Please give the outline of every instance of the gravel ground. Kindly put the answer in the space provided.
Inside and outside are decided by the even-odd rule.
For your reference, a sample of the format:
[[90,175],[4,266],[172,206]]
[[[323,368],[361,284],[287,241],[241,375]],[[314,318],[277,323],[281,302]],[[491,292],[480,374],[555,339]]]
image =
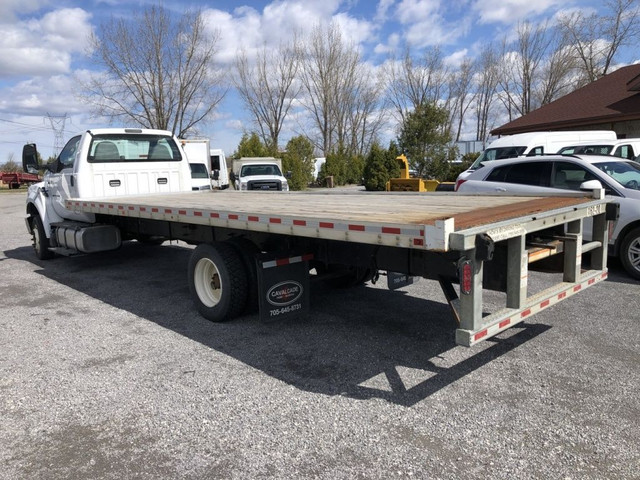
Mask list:
[[437,283],[425,281],[390,293],[383,284],[333,292],[314,285],[310,315],[297,320],[262,323],[255,314],[222,324],[209,323],[198,315],[189,298],[185,273],[190,249],[176,244],[150,248],[132,242],[115,252],[39,262],[33,254],[23,220],[24,192],[0,195],[0,463],[0,479],[123,479],[140,478],[221,479],[296,478],[349,479],[428,478],[457,479],[640,479],[640,373],[639,282],[628,279],[616,262],[611,265],[610,279],[473,348],[456,347],[448,308]]

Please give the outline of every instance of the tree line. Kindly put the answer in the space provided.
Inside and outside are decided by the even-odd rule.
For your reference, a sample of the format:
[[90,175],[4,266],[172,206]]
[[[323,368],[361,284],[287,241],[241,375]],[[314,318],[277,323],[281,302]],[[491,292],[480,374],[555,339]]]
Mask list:
[[[113,18],[100,25],[91,37],[92,57],[99,72],[81,86],[83,98],[92,104],[97,113],[118,122],[171,130],[182,138],[197,134],[199,125],[211,117],[231,86],[235,88],[253,122],[238,148],[239,153],[250,141],[258,141],[270,156],[293,148],[309,162],[315,156],[327,158],[325,173],[345,182],[362,179],[367,157],[380,148],[380,139],[388,136],[388,129],[395,125],[395,143],[385,150],[406,152],[419,175],[445,179],[447,165],[456,153],[447,146],[473,130],[477,140],[485,141],[498,121],[515,119],[611,72],[623,47],[639,40],[637,0],[605,0],[602,14],[573,10],[558,14],[552,23],[519,22],[514,34],[486,43],[476,58],[466,57],[455,68],[447,62],[439,45],[420,50],[410,47],[390,55],[380,66],[370,64],[334,23],[313,25],[308,32],[296,32],[288,42],[251,51],[239,49],[228,77],[216,64],[220,35],[207,29],[202,11],[191,11],[177,17],[160,6],[151,6],[128,18]],[[292,131],[299,134],[282,146],[282,131]]]

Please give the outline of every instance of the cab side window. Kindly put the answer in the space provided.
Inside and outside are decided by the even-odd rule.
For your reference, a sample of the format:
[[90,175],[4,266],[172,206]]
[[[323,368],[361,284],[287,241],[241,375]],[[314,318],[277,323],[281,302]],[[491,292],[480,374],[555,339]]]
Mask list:
[[70,139],[60,153],[57,159],[57,167],[56,171],[59,172],[67,168],[71,168],[75,160],[75,156],[79,143],[81,136],[79,135]]
[[551,166],[551,162],[526,162],[495,168],[485,180],[491,181],[512,183],[545,187],[549,187],[550,182]]

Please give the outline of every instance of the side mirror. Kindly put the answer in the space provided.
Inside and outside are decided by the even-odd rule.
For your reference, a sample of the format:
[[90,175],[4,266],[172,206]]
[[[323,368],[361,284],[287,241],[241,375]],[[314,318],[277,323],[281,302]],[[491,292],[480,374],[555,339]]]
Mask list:
[[287,179],[291,179],[292,177],[292,171],[287,171],[285,175],[285,176]]
[[38,156],[37,151],[36,144],[27,144],[23,146],[22,158],[23,172],[34,174],[38,174],[39,167],[38,160]]
[[590,180],[582,183],[580,185],[579,189],[584,191],[588,191],[597,190],[603,189],[601,182],[598,180]]

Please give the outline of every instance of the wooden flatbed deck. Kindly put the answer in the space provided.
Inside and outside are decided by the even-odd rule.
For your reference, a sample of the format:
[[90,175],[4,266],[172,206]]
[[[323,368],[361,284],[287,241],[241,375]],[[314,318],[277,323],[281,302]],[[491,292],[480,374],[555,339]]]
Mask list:
[[[69,208],[79,211],[194,223],[298,235],[417,247],[441,245],[438,249],[447,249],[448,240],[438,237],[434,243],[429,238],[432,226],[439,237],[470,228],[493,225],[515,219],[537,218],[556,214],[560,211],[581,209],[592,203],[603,203],[586,196],[561,196],[555,197],[466,195],[454,193],[386,193],[355,192],[351,193],[329,192],[273,192],[208,191],[104,198],[92,200],[71,199],[67,203]],[[393,235],[410,238],[408,245],[403,240],[383,241],[368,238],[372,235]],[[328,229],[338,231],[341,235],[324,235]],[[442,222],[447,222],[446,230],[442,228]],[[348,238],[343,238],[345,231]]]

